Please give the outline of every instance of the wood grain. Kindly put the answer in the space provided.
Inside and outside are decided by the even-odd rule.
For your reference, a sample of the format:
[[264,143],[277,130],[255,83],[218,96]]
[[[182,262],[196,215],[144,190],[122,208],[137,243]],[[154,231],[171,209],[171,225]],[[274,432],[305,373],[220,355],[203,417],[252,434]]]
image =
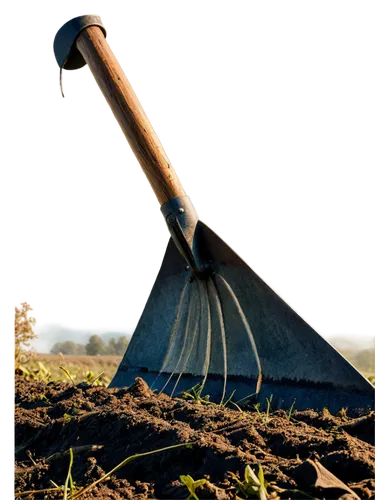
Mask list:
[[186,195],[184,190],[160,142],[147,117],[131,86],[109,46],[100,28],[96,26],[90,26],[81,32],[76,43],[79,50],[87,63],[115,116],[152,187],[158,200],[161,205],[174,197]]

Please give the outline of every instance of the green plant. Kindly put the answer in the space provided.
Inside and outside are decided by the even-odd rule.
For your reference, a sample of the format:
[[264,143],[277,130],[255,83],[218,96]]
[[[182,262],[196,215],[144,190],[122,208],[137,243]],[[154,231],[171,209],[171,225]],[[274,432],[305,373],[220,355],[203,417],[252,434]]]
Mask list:
[[92,370],[88,370],[86,374],[87,383],[92,386],[101,386],[105,385],[101,380],[101,378],[104,373],[104,371],[103,371],[96,376]]
[[42,382],[47,383],[50,381],[52,375],[50,371],[46,368],[43,362],[37,361],[37,368],[32,369],[23,365],[19,365],[16,371],[18,375],[23,376],[26,380],[30,381],[30,380]]
[[117,470],[126,465],[135,459],[170,450],[182,447],[191,447],[196,443],[192,442],[188,442],[186,443],[182,443],[142,453],[131,455],[133,456],[128,457],[103,476],[89,485],[78,490],[73,481],[73,479],[69,489],[67,482],[70,483],[71,475],[71,470],[73,462],[73,450],[69,449],[70,455],[70,459],[69,468],[66,481],[64,487],[59,487],[53,482],[54,488],[50,488],[39,490],[32,490],[20,492],[15,494],[15,498],[26,496],[32,494],[46,493],[60,491],[70,491],[74,490],[70,496],[70,500],[74,500],[83,495],[99,484],[109,479],[111,475],[115,473]]
[[41,394],[38,399],[41,401],[44,401],[46,404],[51,405],[51,402],[50,401],[45,394]]
[[236,403],[232,401],[230,401],[230,405],[231,403],[239,412],[243,413],[243,411],[240,406]]
[[189,475],[180,475],[180,480],[185,484],[188,489],[190,494],[188,498],[188,500],[199,500],[195,492],[196,488],[206,483],[206,479],[195,480]]
[[262,418],[262,415],[260,409],[260,404],[259,402],[253,405],[253,406],[257,413],[260,418]]
[[107,480],[110,476],[120,468],[126,465],[132,461],[138,458],[148,456],[157,453],[181,447],[187,447],[192,446],[195,442],[187,442],[189,443],[184,443],[170,446],[148,452],[136,454],[131,456],[127,458],[99,479],[82,489],[72,497],[75,499],[86,493],[86,492],[90,490],[98,484],[102,482]]
[[267,421],[271,420],[270,419],[271,403],[272,403],[273,395],[271,394],[270,398],[268,398],[266,397],[267,404],[266,417]]
[[72,383],[74,386],[75,384],[75,383],[73,379],[74,376],[71,375],[69,371],[65,368],[61,366],[58,367],[65,373]]
[[203,389],[203,385],[204,384],[200,383],[195,385],[191,388],[186,391],[182,392],[181,395],[184,399],[193,399],[196,403],[200,404],[211,405],[216,406],[227,407],[229,403],[233,404],[239,411],[242,411],[238,405],[232,401],[233,395],[234,397],[235,390],[230,394],[225,401],[224,395],[220,403],[216,403],[209,401],[210,397],[208,394],[203,397],[201,395]]
[[253,497],[257,497],[261,500],[266,500],[270,497],[267,491],[268,483],[265,481],[263,471],[261,464],[259,464],[258,469],[258,474],[257,476],[248,464],[245,468],[244,475],[244,480],[240,481],[236,474],[229,472],[231,476],[235,481],[237,485],[237,492],[243,495],[245,499]]
[[[231,472],[228,473],[235,481],[237,484],[237,493],[241,494],[245,499],[255,497],[259,498],[261,500],[269,500],[273,499],[277,500],[280,498],[278,494],[283,493],[288,495],[284,498],[290,498],[289,494],[297,494],[311,499],[316,498],[301,490],[297,489],[287,489],[278,487],[274,481],[268,482],[265,480],[263,470],[260,463],[258,466],[258,475],[247,465],[244,472],[244,480],[241,482],[237,475]],[[242,498],[236,495],[236,500],[242,500]],[[273,490],[270,494],[268,490]]]
[[291,419],[292,414],[295,408],[295,402],[296,400],[294,399],[290,408],[288,412],[288,421],[292,420]]
[[208,395],[203,396],[205,397],[201,397],[201,394],[203,389],[203,385],[204,384],[200,383],[193,386],[193,387],[186,391],[182,392],[182,397],[185,399],[191,399],[195,401],[196,403],[201,404],[214,404],[209,401],[210,396]]
[[66,479],[64,486],[64,493],[63,500],[68,500],[68,484],[69,486],[69,498],[72,499],[74,498],[75,489],[75,485],[73,481],[71,470],[72,470],[73,460],[74,457],[72,448],[69,449],[70,458],[68,471]]
[[270,415],[271,409],[271,405],[273,397],[273,395],[271,395],[270,398],[268,398],[266,397],[267,404],[267,408],[265,414],[262,413],[260,409],[260,404],[259,402],[253,405],[259,417],[262,421],[264,423],[268,423],[271,419]]
[[66,423],[69,423],[72,419],[73,418],[72,415],[68,414],[69,413],[64,413],[63,417]]
[[239,409],[238,405],[232,401],[233,395],[234,397],[235,390],[233,390],[233,391],[228,397],[225,401],[224,399],[224,395],[222,401],[217,405],[219,406],[226,407],[229,403],[233,404]]

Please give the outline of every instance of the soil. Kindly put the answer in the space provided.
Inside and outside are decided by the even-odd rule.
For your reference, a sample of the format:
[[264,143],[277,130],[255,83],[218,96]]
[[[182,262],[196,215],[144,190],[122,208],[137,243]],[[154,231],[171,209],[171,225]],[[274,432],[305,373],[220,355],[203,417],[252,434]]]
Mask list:
[[[344,410],[333,416],[328,411],[316,412],[312,410],[294,411],[291,417],[283,409],[260,414],[253,408],[241,412],[237,409],[196,403],[195,401],[154,394],[142,379],[137,379],[134,385],[127,389],[112,389],[53,382],[48,383],[28,382],[19,376],[16,380],[15,436],[16,450],[15,492],[19,493],[34,490],[50,489],[65,484],[70,459],[69,448],[73,449],[72,477],[78,488],[90,485],[130,456],[182,443],[195,442],[190,446],[185,446],[137,458],[120,468],[105,481],[100,483],[78,498],[87,499],[161,498],[180,499],[189,497],[188,488],[180,481],[180,475],[191,475],[195,480],[206,478],[206,483],[195,490],[198,498],[234,499],[238,496],[244,498],[243,493],[236,491],[236,483],[229,470],[243,482],[245,465],[249,465],[258,475],[258,464],[261,464],[266,481],[272,484],[267,488],[272,498],[307,498],[306,493],[315,498],[363,498],[373,498],[375,494],[374,420],[375,412],[348,417]],[[314,463],[329,471],[334,480],[329,489],[309,479],[308,467],[312,470]],[[31,493],[21,497],[28,499],[62,499],[62,489],[43,493]]]

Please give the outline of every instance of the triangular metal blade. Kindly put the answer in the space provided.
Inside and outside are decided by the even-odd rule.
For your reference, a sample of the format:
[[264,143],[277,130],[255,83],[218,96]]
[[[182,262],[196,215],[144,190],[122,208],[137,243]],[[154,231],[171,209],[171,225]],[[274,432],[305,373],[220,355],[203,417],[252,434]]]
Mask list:
[[[262,374],[261,401],[272,394],[275,407],[289,407],[296,398],[296,408],[322,408],[327,405],[332,411],[343,407],[358,408],[374,406],[374,388],[356,369],[298,315],[224,242],[209,228],[199,220],[194,237],[194,251],[212,267],[215,273],[207,282],[188,281],[190,274],[185,269],[186,263],[170,240],[160,271],[138,325],[111,385],[116,387],[130,385],[136,376],[141,376],[156,389],[171,392],[178,374],[184,372],[178,382],[177,391],[185,390],[202,381],[209,369],[204,391],[214,399],[221,399],[224,381],[227,377],[226,392],[236,390],[236,400],[254,393],[260,370]],[[173,370],[176,374],[168,381]]]

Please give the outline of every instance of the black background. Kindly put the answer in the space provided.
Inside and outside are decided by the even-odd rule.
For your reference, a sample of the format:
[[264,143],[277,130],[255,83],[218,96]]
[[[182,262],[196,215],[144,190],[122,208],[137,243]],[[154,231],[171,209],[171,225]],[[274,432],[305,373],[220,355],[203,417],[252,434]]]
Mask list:
[[[279,23],[267,13],[242,15],[238,12],[201,13],[158,11],[158,15],[116,7],[104,11],[113,17],[113,38],[121,41],[120,54],[129,56],[129,72],[136,72],[136,87],[145,89],[145,101],[153,105],[152,117],[161,122],[161,135],[168,136],[168,150],[177,152],[177,167],[185,169],[185,182],[201,193],[201,206],[208,207],[209,224],[221,224],[270,272],[320,323],[321,328],[373,328],[371,279],[373,275],[372,248],[373,227],[372,178],[367,102],[369,95],[366,29],[353,35],[354,24],[341,24],[334,16],[307,26],[306,22]],[[13,261],[10,272],[10,304],[18,294],[32,295],[34,303],[41,303],[41,320],[55,317],[134,319],[160,259],[161,242],[158,218],[152,215],[152,197],[133,168],[128,168],[126,153],[120,153],[120,140],[111,134],[111,122],[103,120],[104,106],[96,103],[96,90],[88,88],[86,71],[67,75],[73,85],[73,105],[56,104],[56,67],[45,58],[34,57],[37,50],[44,53],[42,35],[33,49],[33,93],[22,100],[27,109],[25,120],[28,133],[15,152],[19,166],[14,180],[17,194],[13,219],[18,226],[12,237]],[[49,10],[40,24],[40,32],[52,33],[73,11],[61,8],[60,12]]]

